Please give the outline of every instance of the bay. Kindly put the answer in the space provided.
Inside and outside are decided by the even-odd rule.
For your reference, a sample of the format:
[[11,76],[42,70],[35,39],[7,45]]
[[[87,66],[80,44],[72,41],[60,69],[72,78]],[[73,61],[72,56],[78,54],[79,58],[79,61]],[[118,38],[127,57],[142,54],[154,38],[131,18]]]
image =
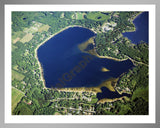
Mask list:
[[149,37],[148,39],[149,31],[149,12],[144,12],[142,13],[136,17],[133,21],[134,24],[136,28],[136,31],[132,32],[127,32],[123,33],[123,36],[126,37],[131,40],[132,43],[137,44],[141,41],[143,41],[147,43],[148,43],[148,41]]

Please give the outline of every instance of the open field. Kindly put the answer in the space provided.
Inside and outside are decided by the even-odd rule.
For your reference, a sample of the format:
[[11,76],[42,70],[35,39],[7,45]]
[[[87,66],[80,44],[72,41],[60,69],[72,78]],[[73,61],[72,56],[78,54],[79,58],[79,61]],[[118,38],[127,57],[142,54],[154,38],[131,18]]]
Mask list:
[[39,28],[38,27],[38,32],[47,31],[49,31],[47,30],[51,27],[49,25],[45,25],[43,26]]
[[24,31],[26,33],[32,33],[32,34],[38,31],[38,30],[43,24],[38,22],[34,22],[33,26],[32,26],[28,28],[24,28],[23,32]]
[[14,44],[18,41],[23,42],[21,43],[29,42],[33,37],[33,35],[32,34],[36,32],[49,31],[47,30],[51,27],[48,25],[44,25],[41,23],[36,22],[33,24],[34,25],[28,28],[24,28],[24,30],[23,31],[13,32],[12,35],[12,43]]
[[15,65],[14,64],[13,69],[18,71],[18,65]]
[[17,43],[16,42],[20,40],[20,38],[18,36],[17,38],[13,40],[13,44]]
[[26,34],[20,41],[23,43],[28,42],[33,38],[33,35],[30,33]]
[[13,111],[17,105],[20,101],[21,99],[24,95],[23,93],[12,87],[12,113]]
[[84,19],[84,13],[78,12],[76,14],[76,19],[79,20]]
[[103,14],[100,12],[89,12],[91,13],[87,14],[87,18],[93,20],[98,21],[102,21],[107,20],[111,17],[108,15]]
[[12,79],[16,79],[20,81],[24,79],[25,76],[22,74],[21,74],[14,70],[12,70]]
[[12,33],[12,44],[14,44],[18,41],[21,41],[19,40],[25,36],[25,33],[21,31],[16,32]]
[[14,40],[18,40],[19,37],[21,39],[25,34],[25,32],[21,31],[17,31],[19,32],[13,32],[12,35],[12,43]]

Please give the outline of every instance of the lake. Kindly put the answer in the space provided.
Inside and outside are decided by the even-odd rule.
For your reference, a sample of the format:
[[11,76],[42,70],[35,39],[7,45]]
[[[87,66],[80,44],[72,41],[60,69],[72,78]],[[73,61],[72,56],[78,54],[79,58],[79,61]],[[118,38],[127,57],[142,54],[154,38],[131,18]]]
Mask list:
[[131,40],[132,43],[137,44],[142,40],[143,41],[147,43],[148,43],[148,39],[149,31],[148,32],[149,26],[149,12],[144,12],[142,13],[135,18],[133,22],[136,28],[136,31],[134,32],[127,32],[123,33],[123,36],[126,37]]
[[129,97],[132,95],[130,94],[125,93],[119,94],[117,91],[113,92],[108,89],[109,88],[103,87],[101,89],[102,92],[101,93],[97,93],[97,96],[98,100],[105,98],[112,99],[117,98],[121,98],[119,97],[125,96]]
[[[116,61],[111,59],[101,58],[85,53],[79,50],[78,45],[86,41],[90,38],[97,35],[94,32],[88,29],[80,27],[71,27],[61,32],[50,39],[45,43],[38,48],[37,52],[38,58],[42,66],[43,70],[43,75],[45,82],[46,87],[51,88],[56,88],[84,87],[93,87],[97,86],[103,82],[104,81],[110,78],[116,78],[133,67],[133,64],[129,59],[125,61]],[[110,71],[104,72],[100,69],[105,68],[109,70]]]

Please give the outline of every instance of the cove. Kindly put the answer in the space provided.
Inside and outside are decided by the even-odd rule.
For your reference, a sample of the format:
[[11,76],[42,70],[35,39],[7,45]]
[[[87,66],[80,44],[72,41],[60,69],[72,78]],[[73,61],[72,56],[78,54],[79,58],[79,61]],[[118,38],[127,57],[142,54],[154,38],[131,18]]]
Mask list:
[[149,20],[148,22],[149,18],[148,20],[149,16],[149,12],[144,12],[142,13],[136,17],[133,21],[134,24],[136,28],[136,31],[132,32],[127,32],[123,33],[123,36],[126,37],[131,40],[132,43],[137,44],[141,41],[143,41],[147,43],[148,43],[148,38],[149,32],[148,34]]
[[98,100],[105,98],[112,99],[117,98],[121,98],[119,97],[125,96],[129,97],[132,95],[130,94],[125,93],[119,94],[117,91],[113,92],[108,89],[109,88],[103,87],[101,89],[102,92],[101,93],[97,93],[97,96]]
[[[38,48],[37,53],[38,59],[43,69],[43,77],[45,81],[45,86],[49,88],[59,88],[59,87],[63,88],[80,87],[94,87],[99,85],[100,84],[104,81],[110,78],[115,78],[119,77],[122,73],[126,72],[135,65],[129,60],[130,59],[123,61],[117,61],[110,59],[103,58],[99,58],[93,55],[86,53],[83,52],[79,50],[78,45],[86,41],[90,38],[97,35],[94,32],[88,29],[80,27],[71,27],[67,29],[54,36],[45,43]],[[109,70],[106,72],[102,72],[102,67],[104,67]]]

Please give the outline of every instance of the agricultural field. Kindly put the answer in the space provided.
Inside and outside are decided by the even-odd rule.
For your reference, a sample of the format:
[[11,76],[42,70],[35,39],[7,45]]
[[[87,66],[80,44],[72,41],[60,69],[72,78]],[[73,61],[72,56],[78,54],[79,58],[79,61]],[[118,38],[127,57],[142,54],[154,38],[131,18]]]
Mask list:
[[110,15],[103,14],[100,12],[90,12],[87,14],[87,18],[95,21],[101,21],[108,20],[110,17]]
[[24,95],[25,94],[20,91],[12,87],[12,113],[13,111],[17,105],[20,101],[21,99]]
[[12,37],[12,42],[14,45],[17,41],[21,41],[19,40],[25,36],[25,32],[19,31],[17,32],[13,32]]
[[44,25],[38,29],[38,32],[49,31],[47,30],[51,27],[48,25]]
[[19,41],[23,43],[28,42],[33,38],[33,35],[30,33],[27,34]]
[[16,79],[20,81],[24,79],[25,76],[22,74],[21,74],[14,70],[12,70],[12,79]]
[[23,32],[28,33],[32,33],[32,34],[37,32],[40,27],[44,25],[41,23],[35,22],[32,24],[34,25],[28,28],[25,28],[23,31]]
[[17,43],[16,42],[20,40],[20,38],[18,36],[17,38],[13,40],[13,44]]
[[[38,32],[49,31],[47,30],[51,27],[49,25],[45,25],[41,23],[37,22],[33,22],[33,26],[32,26],[28,28],[24,28],[24,30],[23,31],[13,32],[11,33],[13,33],[12,36],[12,43],[14,44],[18,41],[22,42],[23,43],[28,42],[33,38],[34,34],[34,33]],[[14,51],[14,48],[13,49]]]

